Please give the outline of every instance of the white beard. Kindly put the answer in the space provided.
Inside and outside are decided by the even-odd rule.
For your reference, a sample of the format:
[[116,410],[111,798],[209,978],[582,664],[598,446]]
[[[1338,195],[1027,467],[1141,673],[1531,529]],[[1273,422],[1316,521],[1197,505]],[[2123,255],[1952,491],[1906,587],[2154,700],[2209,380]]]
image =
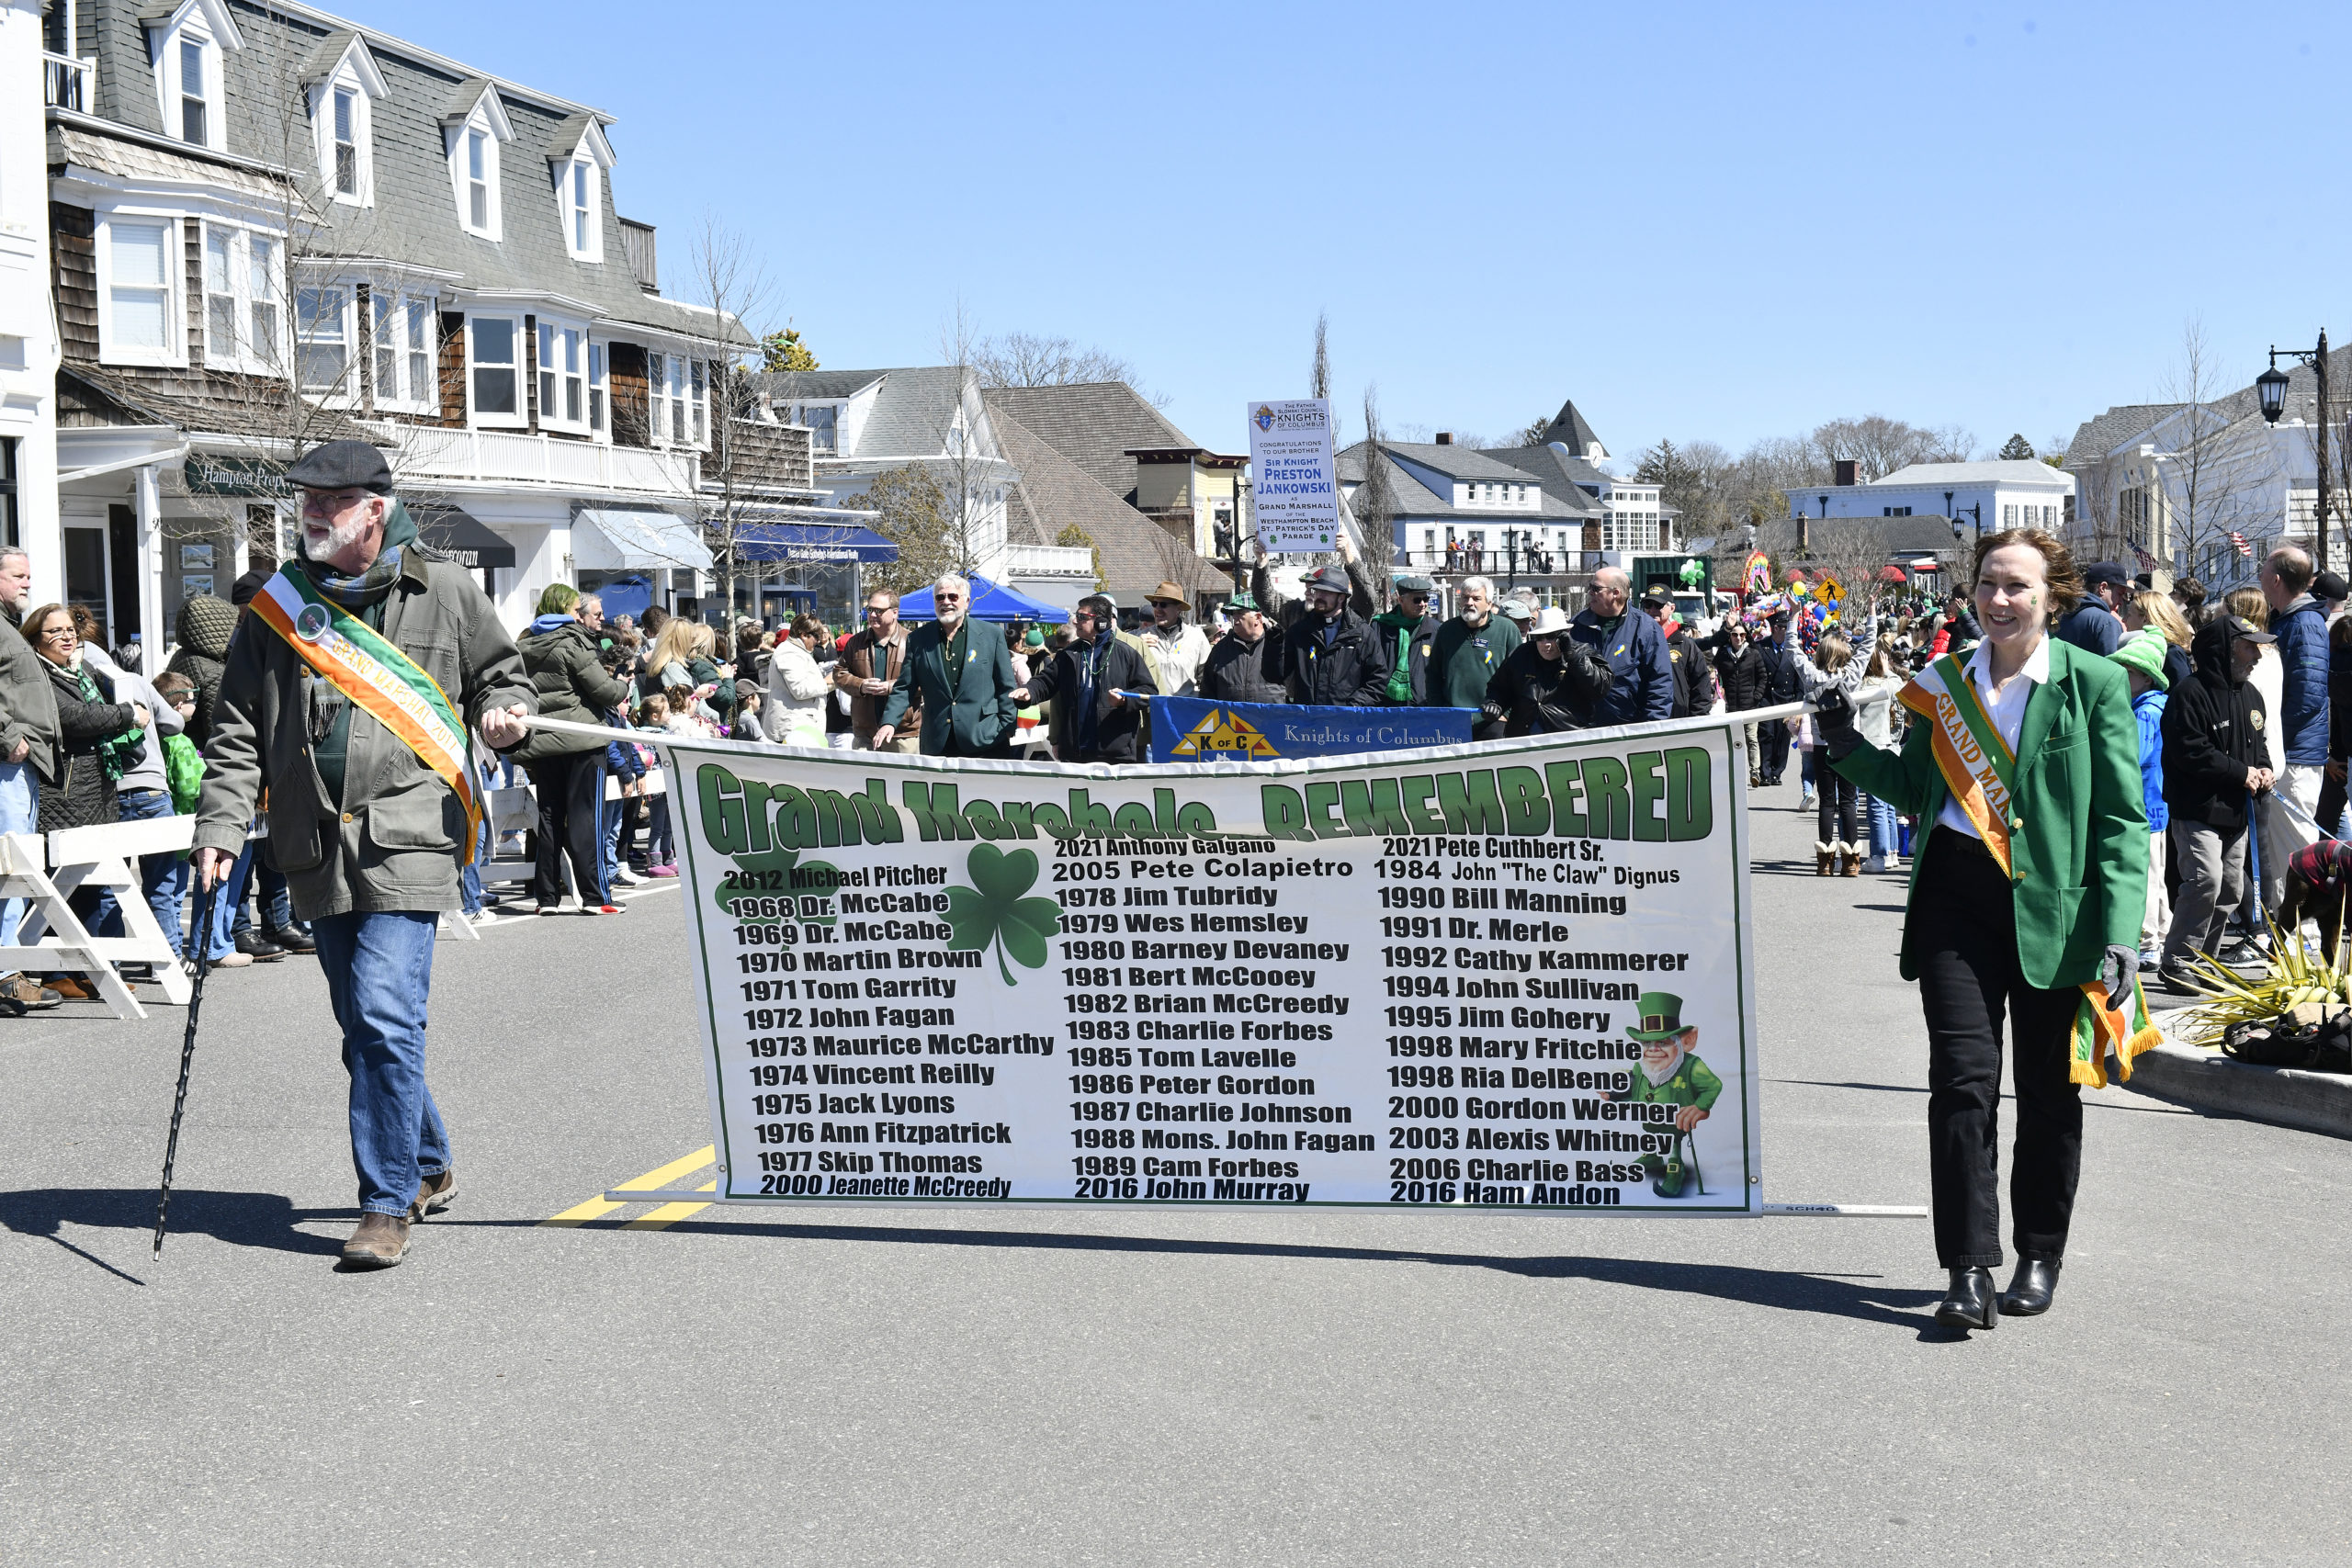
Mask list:
[[1649,1084],[1654,1088],[1662,1085],[1672,1077],[1682,1064],[1685,1055],[1683,1047],[1678,1040],[1671,1055],[1663,1067],[1652,1067],[1645,1053],[1642,1065],[1642,1070]]
[[308,558],[323,563],[346,549],[366,533],[370,525],[368,519],[363,515],[347,524],[332,525],[323,540],[313,539],[311,528],[305,525],[304,542]]

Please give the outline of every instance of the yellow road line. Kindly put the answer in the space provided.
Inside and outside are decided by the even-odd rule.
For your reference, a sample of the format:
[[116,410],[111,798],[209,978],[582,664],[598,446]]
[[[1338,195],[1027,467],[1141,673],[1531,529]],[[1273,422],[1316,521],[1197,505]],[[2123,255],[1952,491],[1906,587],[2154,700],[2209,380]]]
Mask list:
[[[715,1144],[617,1185],[616,1190],[650,1190],[664,1188],[673,1180],[709,1165],[715,1160]],[[541,1223],[548,1226],[576,1226],[602,1217],[626,1205],[621,1201],[608,1201],[600,1194]],[[715,1190],[715,1181],[701,1190]],[[673,1214],[671,1220],[684,1216]]]
[[[699,1212],[710,1204],[689,1201],[673,1201],[658,1207],[643,1216],[626,1222],[623,1228],[637,1229],[660,1229]],[[708,1192],[716,1191],[716,1179],[701,1184],[697,1190]]]

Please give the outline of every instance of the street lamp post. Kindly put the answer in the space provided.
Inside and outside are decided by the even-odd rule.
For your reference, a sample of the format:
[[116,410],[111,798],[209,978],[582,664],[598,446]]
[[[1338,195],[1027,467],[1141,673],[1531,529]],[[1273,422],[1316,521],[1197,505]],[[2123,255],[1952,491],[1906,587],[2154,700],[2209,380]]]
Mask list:
[[2269,349],[2269,367],[2256,381],[2263,416],[2267,423],[2275,425],[2283,414],[2290,377],[2278,369],[2277,363],[2282,353],[2312,367],[2316,375],[2318,404],[2315,442],[2316,487],[2314,527],[2314,559],[2317,571],[2328,570],[2328,524],[2330,495],[2329,406],[2326,333],[2321,330],[2315,351]]

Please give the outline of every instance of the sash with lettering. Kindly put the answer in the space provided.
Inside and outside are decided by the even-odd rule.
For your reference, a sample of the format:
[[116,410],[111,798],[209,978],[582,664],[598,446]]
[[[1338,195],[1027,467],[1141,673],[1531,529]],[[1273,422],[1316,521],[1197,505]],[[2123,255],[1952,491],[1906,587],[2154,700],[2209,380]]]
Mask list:
[[[1935,760],[1952,798],[2004,871],[2013,875],[2011,830],[2017,820],[2012,796],[2015,757],[1991,719],[1960,659],[1949,654],[1932,662],[1903,688],[1898,700],[1928,727]],[[2105,1057],[2112,1049],[2124,1081],[2131,1077],[2132,1058],[2156,1044],[2159,1035],[2147,1016],[2143,995],[2135,973],[2126,999],[2112,1004],[2105,987],[2098,981],[2084,985],[2071,1040],[2070,1078],[2076,1083],[2106,1088]]]
[[320,595],[300,575],[281,570],[266,583],[251,603],[254,613],[315,671],[397,737],[457,795],[468,820],[462,863],[470,863],[479,840],[483,811],[473,782],[467,729],[437,682],[402,651],[359,619]]

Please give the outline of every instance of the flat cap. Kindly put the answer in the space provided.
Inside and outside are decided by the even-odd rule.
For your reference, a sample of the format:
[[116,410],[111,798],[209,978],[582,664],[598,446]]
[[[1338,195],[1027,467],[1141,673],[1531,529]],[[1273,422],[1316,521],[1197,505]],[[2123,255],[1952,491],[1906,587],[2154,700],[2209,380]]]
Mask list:
[[1306,580],[1304,585],[1306,590],[1329,592],[1344,597],[1350,593],[1351,588],[1347,574],[1341,566],[1330,565],[1323,568]]
[[357,489],[389,496],[394,490],[393,477],[379,449],[369,444],[359,440],[341,439],[322,443],[306,453],[285,472],[288,484],[306,490],[335,491]]
[[1400,592],[1419,592],[1426,595],[1435,593],[1434,581],[1426,575],[1408,574],[1396,577],[1391,581],[1394,591]]

